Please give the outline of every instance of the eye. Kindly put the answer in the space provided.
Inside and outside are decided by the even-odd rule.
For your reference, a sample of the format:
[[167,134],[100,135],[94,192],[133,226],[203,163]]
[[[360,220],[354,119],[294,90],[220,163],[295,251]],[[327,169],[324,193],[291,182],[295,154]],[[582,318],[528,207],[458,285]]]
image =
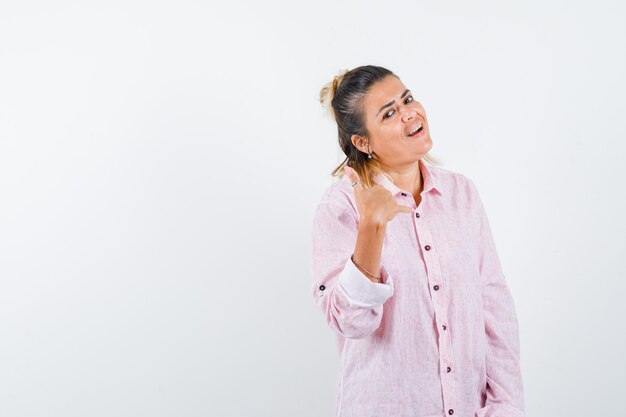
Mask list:
[[[391,117],[395,111],[391,110],[390,111],[384,114],[383,116],[383,120],[389,117]],[[404,100],[405,104],[408,104],[414,101],[413,97],[410,95]]]

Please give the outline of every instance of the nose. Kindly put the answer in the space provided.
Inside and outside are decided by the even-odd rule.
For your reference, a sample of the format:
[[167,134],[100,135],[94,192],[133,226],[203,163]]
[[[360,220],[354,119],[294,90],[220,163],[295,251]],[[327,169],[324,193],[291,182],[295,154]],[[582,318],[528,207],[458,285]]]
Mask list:
[[410,121],[415,118],[416,112],[415,110],[409,109],[404,109],[401,114],[402,118],[403,121],[406,122]]

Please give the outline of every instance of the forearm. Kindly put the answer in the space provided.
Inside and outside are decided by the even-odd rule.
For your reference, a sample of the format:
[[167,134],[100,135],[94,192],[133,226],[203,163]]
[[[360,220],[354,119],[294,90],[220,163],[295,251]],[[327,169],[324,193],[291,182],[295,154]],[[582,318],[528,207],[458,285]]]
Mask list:
[[358,227],[355,250],[354,251],[354,261],[365,276],[373,282],[377,282],[375,278],[370,277],[363,269],[374,275],[380,275],[381,260],[381,256],[385,232],[386,228],[386,224],[382,225],[378,224],[367,219],[362,219]]
[[[383,310],[383,305],[393,294],[393,279],[381,263],[381,255],[385,229],[373,225],[366,221],[359,222],[351,207],[342,206],[329,203],[319,204],[314,218],[312,236],[312,256],[313,294],[317,303],[324,312],[329,326],[346,338],[358,339],[366,337],[380,326]],[[381,282],[377,283],[375,279],[370,279],[349,257],[354,254],[355,262],[362,263],[364,268],[373,273],[381,275]]]

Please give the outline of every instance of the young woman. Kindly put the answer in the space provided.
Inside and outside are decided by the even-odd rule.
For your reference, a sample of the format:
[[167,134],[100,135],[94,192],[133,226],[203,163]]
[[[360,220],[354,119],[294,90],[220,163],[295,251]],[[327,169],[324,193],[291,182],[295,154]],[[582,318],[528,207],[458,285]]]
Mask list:
[[339,74],[320,91],[320,101],[329,106],[338,128],[339,144],[347,159],[331,173],[341,178],[326,189],[315,212],[312,234],[312,293],[329,326],[336,334],[341,357],[337,383],[336,416],[342,417],[524,417],[524,403],[517,318],[514,304],[499,261],[487,216],[475,184],[467,176],[437,166],[428,154],[433,145],[424,108],[397,76],[387,69],[375,66],[362,66]]

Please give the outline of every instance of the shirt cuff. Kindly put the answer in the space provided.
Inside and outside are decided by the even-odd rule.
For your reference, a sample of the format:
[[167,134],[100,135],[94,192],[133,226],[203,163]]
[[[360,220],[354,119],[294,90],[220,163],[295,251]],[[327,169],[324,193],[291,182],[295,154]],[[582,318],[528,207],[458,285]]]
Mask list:
[[355,306],[365,308],[373,308],[383,304],[389,298],[393,295],[393,281],[391,275],[388,274],[385,268],[381,265],[380,276],[381,274],[381,283],[377,283],[373,282],[368,278],[358,269],[351,259],[348,260],[338,280],[338,286],[346,296],[351,306]]

